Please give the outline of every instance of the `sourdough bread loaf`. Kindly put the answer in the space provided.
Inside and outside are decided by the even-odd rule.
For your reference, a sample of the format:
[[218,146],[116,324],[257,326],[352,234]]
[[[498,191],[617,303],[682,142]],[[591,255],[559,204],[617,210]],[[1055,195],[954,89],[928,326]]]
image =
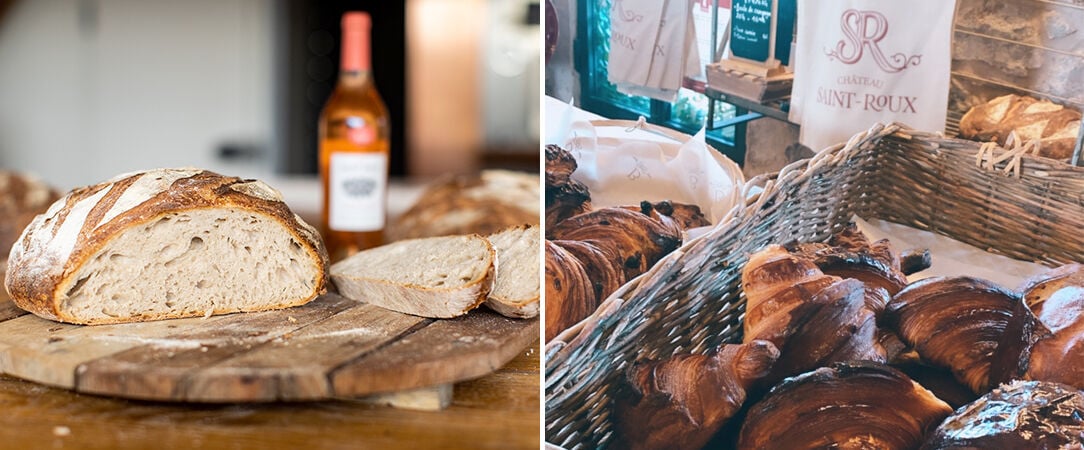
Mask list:
[[332,265],[330,271],[332,281],[343,296],[398,312],[430,318],[450,318],[462,315],[482,304],[492,288],[497,261],[495,251],[488,240],[478,235],[464,235],[409,239],[362,251]]
[[17,306],[44,318],[78,324],[104,324],[275,309],[305,304],[325,291],[327,253],[315,230],[290,211],[276,190],[259,181],[229,177],[198,169],[160,169],[121,175],[102,183],[73,190],[32,221],[10,252],[5,286]]
[[1081,124],[1081,112],[1051,102],[1030,97],[1010,94],[996,98],[971,109],[960,120],[960,135],[965,138],[982,141],[996,141],[1000,146],[1005,146],[1010,133],[1014,133],[1021,142],[1037,141],[1040,145],[1040,156],[1056,159],[1067,159],[1071,156]]
[[472,234],[486,235],[522,224],[539,224],[540,198],[539,175],[503,170],[486,170],[477,175],[463,176],[447,176],[428,185],[415,204],[395,220],[385,233],[388,241],[427,237]]
[[516,318],[535,318],[539,312],[540,288],[539,270],[541,234],[538,226],[524,225],[510,228],[487,237],[496,252],[498,264],[494,286],[485,303],[487,307],[505,316]]

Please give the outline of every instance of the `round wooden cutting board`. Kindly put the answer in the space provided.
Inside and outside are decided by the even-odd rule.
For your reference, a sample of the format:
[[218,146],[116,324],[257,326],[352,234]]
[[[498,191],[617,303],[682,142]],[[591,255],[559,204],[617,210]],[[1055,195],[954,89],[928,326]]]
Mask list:
[[114,325],[80,326],[49,321],[19,310],[4,296],[0,301],[0,371],[16,377],[86,393],[150,400],[196,402],[250,402],[315,400],[352,397],[422,388],[452,383],[490,374],[513,358],[539,338],[539,319],[513,320],[481,308],[457,319],[436,320],[404,315],[329,293],[304,306],[276,311]]

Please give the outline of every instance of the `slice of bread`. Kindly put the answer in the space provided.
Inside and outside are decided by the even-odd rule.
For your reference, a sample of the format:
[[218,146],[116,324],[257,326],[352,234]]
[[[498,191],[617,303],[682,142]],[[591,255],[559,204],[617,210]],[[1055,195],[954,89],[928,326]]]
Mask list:
[[486,306],[505,316],[516,318],[535,318],[539,312],[540,286],[540,232],[538,226],[524,225],[510,228],[486,237],[497,252],[498,267],[494,286],[486,302]]
[[478,235],[468,235],[413,239],[400,241],[360,252],[332,265],[330,271],[332,281],[343,296],[399,312],[430,318],[449,318],[459,316],[482,304],[491,290],[495,274],[496,254],[489,241]]
[[229,177],[197,169],[158,169],[122,175],[106,182],[73,190],[32,221],[12,248],[7,267],[6,287],[16,305],[43,318],[78,324],[105,324],[276,309],[305,304],[325,292],[327,253],[316,231],[291,212],[276,190],[259,181]]

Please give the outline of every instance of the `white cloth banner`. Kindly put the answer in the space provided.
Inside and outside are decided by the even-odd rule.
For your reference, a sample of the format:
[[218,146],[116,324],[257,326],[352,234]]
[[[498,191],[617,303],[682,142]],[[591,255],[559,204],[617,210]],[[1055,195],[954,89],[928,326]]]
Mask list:
[[795,77],[792,93],[790,120],[801,125],[801,142],[816,152],[845,141],[878,122],[901,122],[919,130],[937,132],[944,131],[950,78],[952,28],[956,0],[914,0],[906,2],[875,0],[832,0],[828,1],[799,1]]
[[614,0],[610,13],[611,25],[610,50],[608,68],[608,79],[622,92],[632,95],[641,95],[670,102],[674,101],[685,76],[699,75],[701,71],[692,13],[692,3],[687,0]]

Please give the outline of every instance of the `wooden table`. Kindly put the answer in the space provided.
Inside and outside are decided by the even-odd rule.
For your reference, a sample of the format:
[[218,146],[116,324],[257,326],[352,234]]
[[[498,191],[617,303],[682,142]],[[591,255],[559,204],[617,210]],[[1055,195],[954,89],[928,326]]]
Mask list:
[[[231,404],[227,405],[160,403],[110,398],[80,394],[0,375],[0,448],[125,449],[219,449],[322,449],[326,448],[375,449],[460,448],[485,449],[537,449],[541,438],[540,417],[540,353],[537,341],[509,363],[488,376],[454,385],[452,405],[443,411],[413,411],[346,400],[304,403]],[[0,288],[0,303],[10,302],[5,291]]]
[[309,449],[323,448],[378,449],[457,448],[538,449],[540,440],[540,395],[539,346],[538,341],[507,365],[489,376],[455,385],[452,406],[440,412],[409,411],[348,401],[297,403],[206,405],[155,403],[89,396],[0,376],[0,448],[93,448],[114,449],[137,448],[262,448]]
[[[439,412],[406,410],[352,401],[214,405],[146,402],[84,395],[0,375],[0,448],[23,449],[37,448],[166,449],[245,449],[249,448],[272,449],[391,449],[446,448],[539,449],[541,440],[540,399],[541,386],[539,341],[534,343],[509,363],[488,376],[454,385],[452,405]],[[313,179],[277,180],[275,184],[303,217],[314,207],[318,184]],[[419,196],[424,183],[393,180],[389,194],[395,201],[389,208],[391,214],[399,213]],[[10,302],[5,291],[0,287],[0,302]]]

